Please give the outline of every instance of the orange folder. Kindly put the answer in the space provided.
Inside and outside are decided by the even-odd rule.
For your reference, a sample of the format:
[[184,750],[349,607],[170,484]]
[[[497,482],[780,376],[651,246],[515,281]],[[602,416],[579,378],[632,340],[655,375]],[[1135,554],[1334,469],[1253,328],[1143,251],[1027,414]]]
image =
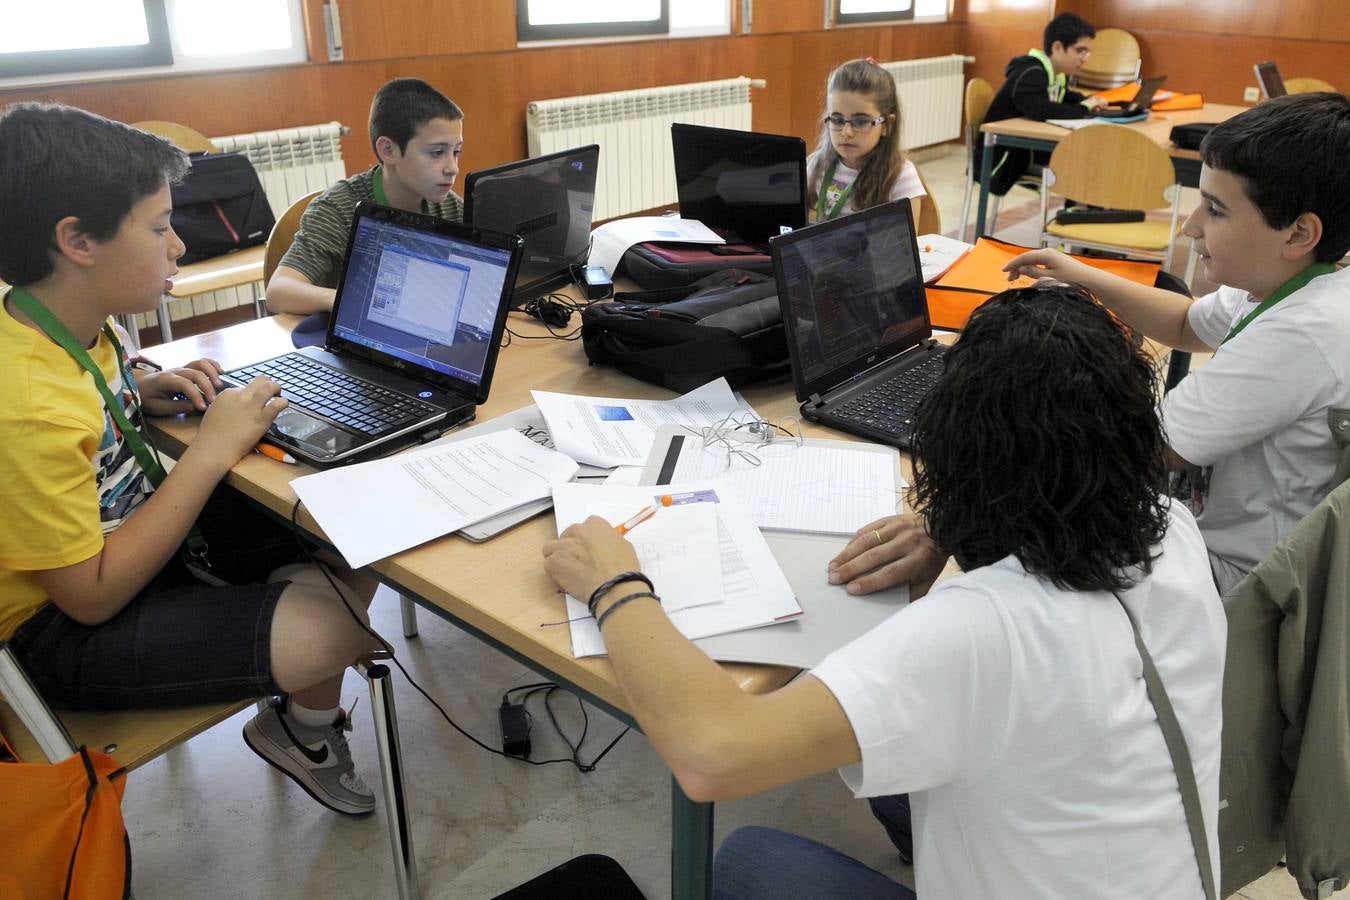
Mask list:
[[[1201,93],[1179,93],[1168,91],[1159,91],[1155,96],[1152,109],[1160,111],[1170,111],[1200,109],[1205,104]],[[1095,95],[1108,102],[1130,101],[1137,95],[1140,85],[1132,82],[1121,86],[1097,92]]]
[[[1031,249],[991,238],[980,237],[973,248],[926,290],[931,321],[935,327],[957,330],[963,328],[972,311],[991,296],[1008,288],[1032,286],[1036,279],[1023,276],[1010,283],[1002,268],[1016,256]],[[1161,262],[1109,259],[1073,255],[1074,259],[1145,286],[1154,286]]]

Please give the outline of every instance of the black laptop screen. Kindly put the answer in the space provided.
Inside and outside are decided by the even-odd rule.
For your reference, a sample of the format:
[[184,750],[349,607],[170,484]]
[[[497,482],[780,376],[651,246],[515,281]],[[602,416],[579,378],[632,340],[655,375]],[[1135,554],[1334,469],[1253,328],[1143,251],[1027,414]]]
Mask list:
[[799,371],[799,392],[820,393],[929,337],[931,332],[908,199],[804,229],[773,241],[781,301],[784,305],[787,334]]
[[571,264],[583,262],[589,249],[600,146],[592,145],[512,163],[470,174],[465,185],[465,222],[481,229],[522,236],[525,247],[513,290],[513,302],[518,305],[569,279]]
[[805,184],[805,143],[801,138],[675,123],[672,127],[672,145],[680,214],[750,243],[763,243],[772,237],[806,225]]
[[383,220],[358,216],[333,329],[334,337],[478,386],[483,380],[512,252]]

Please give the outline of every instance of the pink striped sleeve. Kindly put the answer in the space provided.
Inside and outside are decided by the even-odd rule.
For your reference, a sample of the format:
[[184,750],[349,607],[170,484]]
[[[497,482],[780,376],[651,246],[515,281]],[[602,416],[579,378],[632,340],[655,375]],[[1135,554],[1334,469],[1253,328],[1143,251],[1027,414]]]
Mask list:
[[912,161],[906,160],[900,175],[896,180],[888,197],[892,201],[907,198],[923,197],[926,193],[921,181],[917,169]]

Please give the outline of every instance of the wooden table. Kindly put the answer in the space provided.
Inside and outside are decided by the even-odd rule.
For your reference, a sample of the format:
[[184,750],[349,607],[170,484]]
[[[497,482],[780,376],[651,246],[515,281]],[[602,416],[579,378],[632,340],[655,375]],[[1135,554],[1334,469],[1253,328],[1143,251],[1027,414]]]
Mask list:
[[[979,202],[976,213],[976,235],[984,235],[984,230],[995,147],[1012,147],[1029,149],[1033,151],[1052,151],[1059,141],[1070,133],[1068,129],[1042,122],[1019,117],[985,124],[981,128],[984,144],[981,166]],[[1178,125],[1198,122],[1217,123],[1243,112],[1250,107],[1206,103],[1201,109],[1152,113],[1146,121],[1114,126],[1134,129],[1143,132],[1168,152],[1172,159],[1179,183],[1190,188],[1198,186],[1201,163],[1198,151],[1180,149],[1172,144],[1169,136],[1172,128]]]
[[[607,658],[574,659],[567,627],[544,627],[567,619],[564,600],[543,571],[539,547],[556,534],[552,516],[537,516],[479,545],[456,536],[446,537],[374,564],[371,568],[383,582],[498,649],[566,686],[631,726],[635,724]],[[488,403],[478,409],[480,422],[532,404],[531,388],[586,395],[662,399],[672,392],[637,381],[608,367],[589,367],[579,341],[515,340],[501,351]],[[277,315],[147,349],[142,354],[162,366],[180,365],[201,355],[215,358],[230,369],[290,350],[289,330],[299,317]],[[713,805],[690,801],[672,777],[672,897],[707,897],[711,887]],[[225,480],[271,512],[288,520],[297,497],[288,482],[312,469],[283,464],[252,453],[235,466]],[[744,397],[766,418],[774,422],[798,414],[790,383],[782,379],[743,390]],[[758,665],[724,664],[725,670],[747,691],[759,693],[777,689],[796,675],[796,669]],[[154,419],[163,447],[176,456],[196,432],[196,418]],[[540,324],[513,315],[508,326],[519,334],[537,338],[548,334]],[[322,540],[322,531],[302,508],[301,525]],[[808,426],[805,433],[839,438],[838,432]]]

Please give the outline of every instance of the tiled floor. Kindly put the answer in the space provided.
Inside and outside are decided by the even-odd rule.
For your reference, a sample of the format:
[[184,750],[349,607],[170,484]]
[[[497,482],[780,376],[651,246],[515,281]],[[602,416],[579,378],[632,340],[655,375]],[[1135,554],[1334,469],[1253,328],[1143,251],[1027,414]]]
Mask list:
[[[428,898],[487,898],[574,856],[589,852],[607,853],[619,860],[650,899],[669,896],[669,774],[641,735],[628,734],[591,775],[564,766],[532,767],[491,755],[454,733],[400,677],[394,676],[421,882]],[[238,736],[247,711],[131,775],[123,808],[132,836],[136,895],[140,898],[346,898],[393,895],[384,811],[359,821],[329,813],[254,756]],[[409,669],[462,726],[490,745],[498,743],[496,708],[505,689],[539,680],[535,674],[423,611],[419,639],[402,640],[396,599],[384,590],[373,608],[373,623],[392,640]],[[912,871],[902,867],[864,803],[853,800],[837,776],[829,773],[791,787],[716,807],[717,838],[742,824],[771,824],[828,842],[909,883]],[[922,155],[918,162],[939,201],[947,231],[955,230],[963,192],[963,154]],[[365,698],[357,709],[353,746],[359,768],[370,782],[376,778],[374,741]],[[1029,196],[1008,198],[1001,236],[1028,244],[1035,238]],[[1298,898],[1292,879],[1278,870],[1242,892],[1253,900]],[[590,760],[622,727],[593,710],[582,757]],[[536,710],[535,758],[555,757],[565,749]],[[580,728],[575,703],[561,702],[560,719],[572,735]],[[346,698],[368,694],[363,680],[349,673]]]

